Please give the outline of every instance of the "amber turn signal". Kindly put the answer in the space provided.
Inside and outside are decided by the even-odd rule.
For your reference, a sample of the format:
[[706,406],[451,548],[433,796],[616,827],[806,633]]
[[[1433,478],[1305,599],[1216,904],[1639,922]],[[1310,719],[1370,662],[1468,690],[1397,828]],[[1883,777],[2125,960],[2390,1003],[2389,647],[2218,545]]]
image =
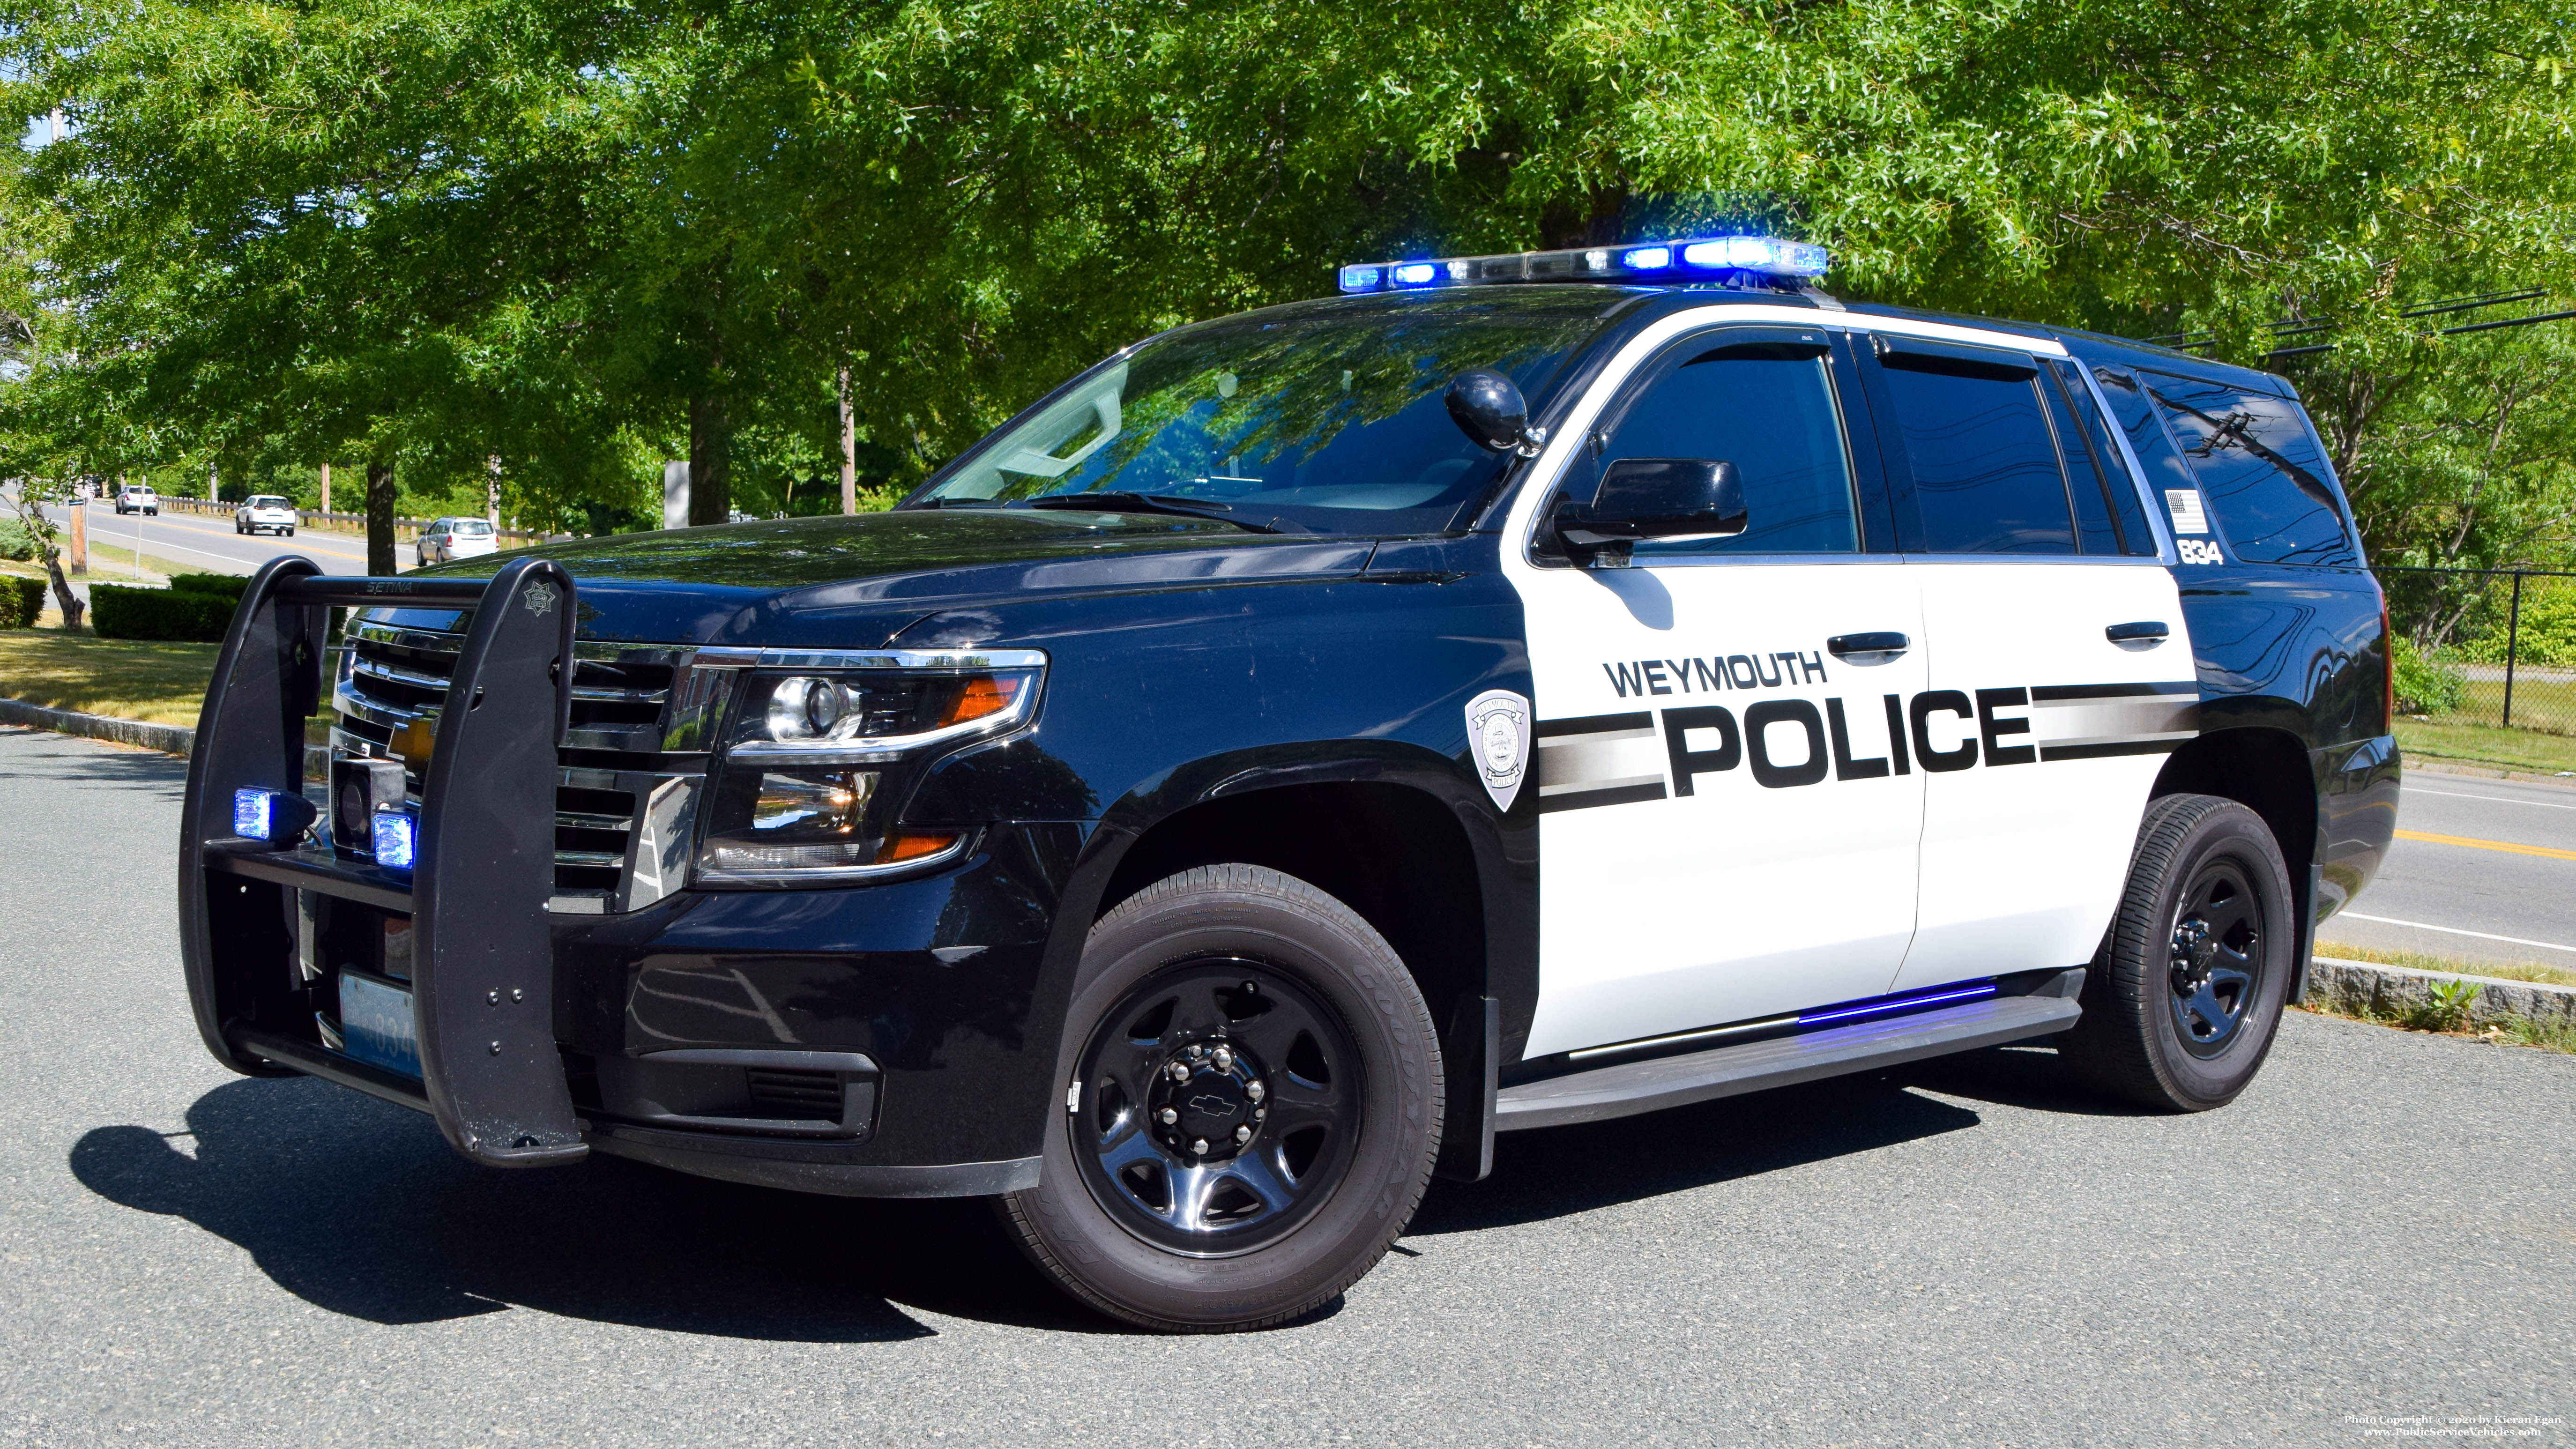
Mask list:
[[918,859],[936,854],[951,847],[960,838],[956,832],[920,832],[899,830],[888,834],[878,852],[876,863],[889,864]]

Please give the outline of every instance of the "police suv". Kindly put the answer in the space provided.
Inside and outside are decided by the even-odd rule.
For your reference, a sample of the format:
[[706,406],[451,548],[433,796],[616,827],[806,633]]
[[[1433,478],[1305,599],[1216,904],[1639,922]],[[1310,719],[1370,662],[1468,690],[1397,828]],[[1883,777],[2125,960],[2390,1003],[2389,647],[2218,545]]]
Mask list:
[[[2393,833],[2397,778],[2383,604],[2309,420],[2283,379],[2097,335],[1837,302],[1815,247],[1737,238],[1343,268],[1340,296],[1187,326],[1131,346],[1062,386],[884,514],[729,525],[528,549],[391,579],[329,578],[288,557],[258,575],[226,642],[190,769],[180,877],[188,986],[207,1047],[244,1074],[306,1073],[430,1113],[460,1153],[495,1168],[565,1165],[596,1151],[747,1183],[859,1196],[992,1195],[1043,1272],[1099,1310],[1161,1330],[1245,1328],[1303,1315],[1351,1286],[1402,1231],[1432,1176],[1483,1176],[1498,1132],[1593,1121],[2000,1043],[2045,1040],[2096,1087],[2163,1111],[2217,1108],[2246,1088],[2302,984],[2313,928],[2369,881]],[[329,781],[303,782],[301,725],[330,690]]]

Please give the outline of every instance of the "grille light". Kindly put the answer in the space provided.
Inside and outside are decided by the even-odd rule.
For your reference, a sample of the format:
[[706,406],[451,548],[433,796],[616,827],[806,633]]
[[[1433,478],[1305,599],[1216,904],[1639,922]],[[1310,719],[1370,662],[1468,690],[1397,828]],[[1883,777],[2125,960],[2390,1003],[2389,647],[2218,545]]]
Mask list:
[[379,807],[371,818],[372,853],[379,867],[388,870],[410,871],[415,864],[418,818],[409,808]]
[[290,843],[300,838],[316,817],[316,809],[299,795],[256,788],[243,788],[235,790],[233,800],[233,825],[236,836],[276,844]]
[[1825,274],[1831,259],[1823,246],[1764,236],[1735,236],[1682,241],[1659,241],[1618,248],[1589,248],[1341,266],[1337,273],[1338,289],[1348,294],[1442,286],[1541,281],[1596,281],[1647,278],[1666,282],[1699,276],[1719,279],[1730,274],[1795,285]]

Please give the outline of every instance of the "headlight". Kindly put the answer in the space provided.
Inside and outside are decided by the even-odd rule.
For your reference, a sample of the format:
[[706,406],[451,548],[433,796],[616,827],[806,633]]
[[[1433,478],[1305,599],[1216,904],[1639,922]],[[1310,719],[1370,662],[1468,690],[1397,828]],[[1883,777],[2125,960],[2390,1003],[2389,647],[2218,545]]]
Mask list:
[[710,885],[799,885],[865,878],[942,859],[965,848],[967,834],[959,829],[903,830],[892,823],[924,772],[935,760],[965,745],[1017,728],[1034,714],[1045,658],[1032,650],[983,653],[766,654],[739,688],[699,842],[697,880]]

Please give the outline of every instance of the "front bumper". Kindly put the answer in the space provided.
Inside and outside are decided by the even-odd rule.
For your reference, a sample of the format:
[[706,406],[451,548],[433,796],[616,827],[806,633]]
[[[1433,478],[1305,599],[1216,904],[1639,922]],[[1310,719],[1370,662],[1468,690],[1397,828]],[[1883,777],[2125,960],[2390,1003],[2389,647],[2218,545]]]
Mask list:
[[[223,649],[190,770],[181,861],[182,937],[192,1004],[210,1052],[239,1072],[310,1074],[430,1113],[458,1152],[492,1166],[574,1162],[594,1149],[708,1175],[805,1190],[888,1197],[996,1193],[1033,1184],[1054,1036],[1031,1023],[1052,903],[1082,839],[1079,826],[994,826],[958,864],[933,876],[834,891],[683,893],[615,916],[552,913],[554,850],[551,802],[569,703],[571,580],[545,561],[514,561],[491,581],[320,580],[302,560],[281,559],[254,579]],[[229,806],[235,788],[298,789],[302,722],[319,694],[323,605],[382,605],[406,598],[474,609],[450,698],[482,701],[448,713],[420,798],[419,862],[407,878],[315,848],[283,849],[231,836]],[[343,969],[408,982],[419,1036],[421,1076],[393,1073],[339,1050],[329,1029]],[[538,584],[558,592],[551,612],[513,606]]]

